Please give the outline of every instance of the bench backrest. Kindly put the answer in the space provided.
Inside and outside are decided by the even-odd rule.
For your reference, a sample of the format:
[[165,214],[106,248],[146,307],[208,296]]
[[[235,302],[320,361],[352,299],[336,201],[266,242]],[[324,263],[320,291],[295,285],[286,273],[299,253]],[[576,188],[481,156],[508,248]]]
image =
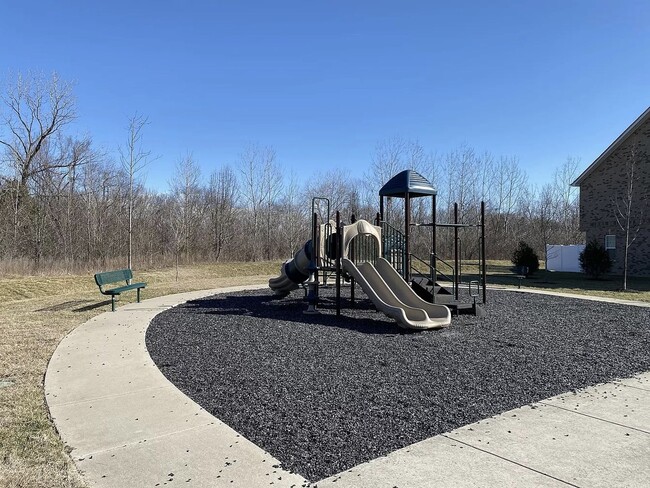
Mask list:
[[130,280],[133,278],[132,269],[123,269],[120,270],[98,273],[94,275],[96,283],[100,287],[104,285],[124,281]]

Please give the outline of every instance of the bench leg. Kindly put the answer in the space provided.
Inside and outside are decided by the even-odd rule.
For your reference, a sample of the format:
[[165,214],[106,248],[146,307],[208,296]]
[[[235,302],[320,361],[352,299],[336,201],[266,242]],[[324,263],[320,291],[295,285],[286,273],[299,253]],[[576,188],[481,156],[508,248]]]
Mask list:
[[137,303],[140,303],[140,288],[137,288]]
[[111,302],[112,312],[116,311],[115,310],[115,295],[111,295]]

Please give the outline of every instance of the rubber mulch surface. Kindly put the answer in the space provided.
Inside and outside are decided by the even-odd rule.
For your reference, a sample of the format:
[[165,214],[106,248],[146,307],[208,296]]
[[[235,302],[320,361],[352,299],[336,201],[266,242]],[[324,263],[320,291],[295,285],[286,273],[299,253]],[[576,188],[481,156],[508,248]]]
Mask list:
[[190,302],[157,315],[147,331],[147,348],[159,368],[175,385],[204,408],[280,460],[284,466],[313,482],[426,438],[564,392],[650,370],[650,309],[518,292],[489,292],[486,317],[455,316],[449,329],[408,333],[377,311],[363,295],[354,308],[346,301],[342,317],[335,317],[331,290],[320,290],[325,297],[320,315],[306,315],[301,291],[279,300],[268,290],[227,294]]

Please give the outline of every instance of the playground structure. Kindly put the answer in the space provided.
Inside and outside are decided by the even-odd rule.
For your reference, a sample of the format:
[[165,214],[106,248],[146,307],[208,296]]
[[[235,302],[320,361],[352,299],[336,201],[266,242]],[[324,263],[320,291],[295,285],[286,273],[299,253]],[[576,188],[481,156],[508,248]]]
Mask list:
[[[377,224],[382,226],[386,244],[385,256],[420,296],[427,301],[445,304],[457,313],[469,312],[482,316],[483,310],[477,302],[480,294],[482,304],[486,304],[485,221],[485,204],[481,201],[480,220],[476,223],[464,223],[459,221],[458,212],[458,204],[454,202],[454,221],[450,223],[436,222],[437,208],[437,191],[426,178],[413,170],[405,170],[392,177],[380,190],[380,210],[377,216]],[[462,279],[462,264],[461,260],[462,242],[460,231],[472,229],[478,230],[478,279],[467,282],[468,300],[461,298]],[[431,228],[430,251],[428,259],[424,259],[411,252],[411,228]],[[385,218],[385,198],[397,198],[404,199],[404,228],[403,232],[390,224]],[[430,196],[433,222],[423,223],[412,223],[411,218],[411,199]],[[453,229],[453,255],[450,263],[439,255],[437,247],[438,229]]]
[[[426,179],[414,171],[406,170],[394,176],[380,191],[380,211],[376,217],[374,225],[365,220],[357,220],[352,216],[350,225],[341,222],[340,212],[336,211],[336,220],[331,220],[329,199],[320,197],[312,198],[312,237],[293,257],[282,265],[279,276],[268,281],[270,288],[283,296],[303,286],[309,306],[306,313],[318,313],[319,289],[334,274],[336,281],[336,311],[340,315],[342,278],[350,281],[350,299],[354,303],[355,283],[358,283],[377,309],[395,320],[402,327],[412,329],[428,329],[448,326],[451,321],[451,309],[457,314],[469,311],[480,316],[483,312],[477,303],[482,281],[483,296],[481,302],[485,303],[485,274],[484,205],[481,203],[481,222],[477,224],[463,224],[458,222],[457,205],[454,224],[426,223],[412,224],[410,216],[410,198],[432,196],[432,216],[436,215],[436,191]],[[459,229],[476,226],[481,232],[479,257],[480,280],[468,282],[468,301],[461,300],[459,291],[461,287],[461,266],[459,254],[460,239],[458,235]],[[432,228],[431,251],[428,262],[410,252],[411,227],[428,227]],[[436,227],[452,227],[455,233],[454,264],[450,264],[440,258],[436,251]],[[384,220],[384,197],[405,198],[404,233],[400,231]],[[326,203],[326,214],[320,216],[316,211],[316,205]],[[440,265],[448,266],[451,277],[439,270]]]

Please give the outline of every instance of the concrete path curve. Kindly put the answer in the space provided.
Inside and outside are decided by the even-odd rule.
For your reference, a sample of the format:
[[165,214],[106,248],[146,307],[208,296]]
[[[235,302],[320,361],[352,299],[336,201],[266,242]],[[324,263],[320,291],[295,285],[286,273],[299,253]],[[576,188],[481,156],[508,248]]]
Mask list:
[[[194,403],[165,378],[152,361],[145,347],[145,332],[153,316],[177,304],[213,294],[261,288],[260,286],[225,288],[160,297],[121,307],[114,313],[107,312],[78,327],[62,340],[50,361],[45,378],[45,394],[54,423],[89,487],[111,488],[172,486],[205,487],[294,487],[311,486],[304,478],[281,469],[280,462]],[[650,373],[560,396],[508,412],[414,444],[317,483],[317,487],[417,487],[446,486],[463,487],[486,486],[650,486]]]
[[275,486],[299,486],[305,483],[304,478],[277,468],[280,462],[214,417],[186,396],[167,380],[154,364],[146,349],[145,334],[151,319],[159,313],[180,303],[217,293],[255,289],[262,286],[225,288],[160,297],[124,306],[96,317],[72,331],[59,345],[50,361],[45,378],[45,392],[51,415],[62,438],[71,450],[71,456],[90,487],[126,487],[163,486],[174,481],[185,486],[269,486],[270,481],[275,481]]

